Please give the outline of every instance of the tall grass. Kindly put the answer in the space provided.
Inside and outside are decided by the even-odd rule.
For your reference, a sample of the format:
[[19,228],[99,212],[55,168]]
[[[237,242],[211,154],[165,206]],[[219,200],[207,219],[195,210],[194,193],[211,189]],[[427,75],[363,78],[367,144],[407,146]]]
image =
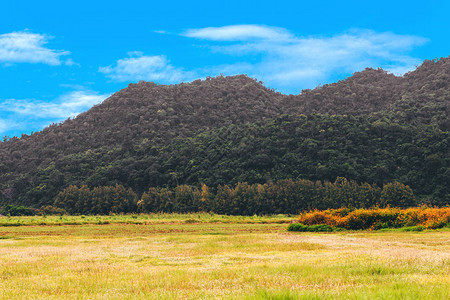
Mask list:
[[[251,217],[223,218],[232,222],[208,222],[222,217],[215,215],[143,215],[134,220],[159,220],[164,222],[141,224],[115,223],[100,225],[64,226],[60,225],[0,227],[0,252],[0,299],[431,299],[449,299],[450,293],[450,231],[408,232],[368,232],[312,233],[292,234],[286,231],[286,224],[265,224]],[[194,219],[209,220],[205,222],[183,222]],[[110,216],[111,220],[122,216]],[[131,220],[132,216],[122,217]]]
[[286,215],[256,216],[234,216],[220,215],[212,213],[192,213],[188,214],[172,213],[155,213],[151,214],[122,214],[75,216],[66,215],[60,216],[8,216],[0,217],[0,227],[31,226],[75,225],[94,225],[117,224],[137,224],[143,225],[160,224],[217,223],[250,224],[285,224],[291,222],[293,218]]

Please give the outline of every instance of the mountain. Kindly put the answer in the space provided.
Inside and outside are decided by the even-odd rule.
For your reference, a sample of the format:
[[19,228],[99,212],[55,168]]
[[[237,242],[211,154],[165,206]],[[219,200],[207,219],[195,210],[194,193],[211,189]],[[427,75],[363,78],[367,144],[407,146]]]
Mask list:
[[56,194],[67,186],[87,184],[91,187],[120,183],[140,194],[153,186],[171,186],[184,183],[194,185],[206,183],[214,187],[219,184],[231,184],[241,181],[257,183],[286,178],[301,178],[313,180],[333,180],[338,176],[381,185],[390,181],[399,181],[411,186],[421,201],[433,204],[448,204],[450,175],[448,148],[449,141],[450,57],[425,62],[415,70],[399,78],[380,69],[367,69],[339,82],[303,91],[298,95],[283,95],[244,75],[212,78],[173,85],[158,85],[149,81],[132,84],[75,118],[50,126],[39,132],[17,138],[6,138],[0,144],[0,188],[2,201],[36,207],[53,203]]

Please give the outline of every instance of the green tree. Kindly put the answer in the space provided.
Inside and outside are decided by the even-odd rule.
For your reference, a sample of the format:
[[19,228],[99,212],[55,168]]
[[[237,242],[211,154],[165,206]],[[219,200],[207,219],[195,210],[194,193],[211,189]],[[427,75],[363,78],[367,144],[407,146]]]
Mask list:
[[385,207],[387,206],[405,208],[410,207],[415,205],[415,200],[412,189],[408,186],[398,182],[394,182],[392,183],[388,183],[383,186],[381,193],[381,197],[380,201],[382,206]]

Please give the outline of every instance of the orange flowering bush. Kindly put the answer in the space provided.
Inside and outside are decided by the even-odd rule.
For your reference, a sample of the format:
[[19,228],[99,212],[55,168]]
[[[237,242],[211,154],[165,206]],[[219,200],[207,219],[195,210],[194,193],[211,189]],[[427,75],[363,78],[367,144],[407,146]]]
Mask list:
[[307,225],[313,225],[324,224],[329,225],[335,227],[338,223],[339,217],[335,216],[331,213],[331,210],[327,210],[323,211],[316,210],[301,215],[298,222]]
[[438,208],[420,207],[422,208],[410,208],[406,209],[394,208],[356,209],[358,210],[344,209],[333,209],[320,211],[316,210],[304,213],[299,216],[298,222],[309,226],[314,225],[325,224],[334,227],[339,227],[352,230],[368,229],[373,230],[384,228],[395,228],[413,226],[422,226],[426,228],[432,229],[450,226],[450,207]]

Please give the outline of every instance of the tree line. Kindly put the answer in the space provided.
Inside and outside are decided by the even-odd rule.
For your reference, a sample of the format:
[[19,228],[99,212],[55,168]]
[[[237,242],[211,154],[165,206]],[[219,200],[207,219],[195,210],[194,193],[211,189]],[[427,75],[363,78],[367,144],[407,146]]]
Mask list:
[[179,185],[173,188],[165,187],[151,187],[139,198],[134,191],[121,185],[96,187],[91,189],[85,185],[79,186],[70,186],[62,191],[57,195],[52,207],[45,207],[45,211],[64,211],[71,214],[147,213],[186,213],[208,211],[220,214],[235,215],[296,214],[302,211],[314,209],[351,208],[390,207],[408,207],[416,205],[412,189],[408,186],[397,182],[387,183],[381,188],[375,184],[360,183],[342,177],[338,177],[335,182],[285,179],[263,184],[249,184],[245,182],[240,182],[235,185],[220,185],[213,189],[204,184],[200,186]]

